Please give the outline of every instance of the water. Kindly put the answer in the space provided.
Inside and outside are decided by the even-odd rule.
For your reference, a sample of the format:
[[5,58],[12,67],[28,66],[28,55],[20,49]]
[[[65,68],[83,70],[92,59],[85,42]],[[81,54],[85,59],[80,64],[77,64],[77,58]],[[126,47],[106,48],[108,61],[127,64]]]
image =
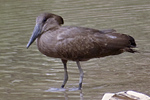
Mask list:
[[[117,0],[81,0],[57,0],[53,1],[47,0],[37,0],[39,1],[31,0],[14,0],[16,1],[8,0],[1,0],[0,3],[0,100],[45,100],[100,100],[105,92],[116,92],[128,90],[133,90],[144,93],[150,96],[150,39],[150,25],[149,27],[150,22],[149,18],[150,14],[150,0],[127,0],[123,1]],[[50,58],[46,57],[39,52],[36,47],[35,43],[28,49],[26,49],[26,45],[30,37],[34,27],[35,23],[35,19],[41,12],[49,12],[54,13],[60,15],[64,18],[65,26],[70,25],[87,27],[99,29],[115,29],[119,32],[129,34],[135,38],[138,46],[139,53],[134,54],[126,53],[116,56],[111,56],[103,58],[97,59],[92,59],[86,62],[82,62],[81,65],[84,71],[84,76],[83,87],[82,91],[77,90],[79,78],[79,74],[76,63],[71,61],[68,64],[69,79],[66,85],[65,89],[59,89],[63,81],[63,76],[64,72],[62,62],[58,59]]]

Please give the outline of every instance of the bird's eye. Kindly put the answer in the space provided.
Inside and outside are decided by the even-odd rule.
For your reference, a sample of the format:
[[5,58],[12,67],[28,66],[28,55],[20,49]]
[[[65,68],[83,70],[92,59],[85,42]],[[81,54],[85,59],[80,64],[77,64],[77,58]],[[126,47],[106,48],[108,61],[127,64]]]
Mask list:
[[47,20],[47,18],[44,18],[43,21],[44,24]]

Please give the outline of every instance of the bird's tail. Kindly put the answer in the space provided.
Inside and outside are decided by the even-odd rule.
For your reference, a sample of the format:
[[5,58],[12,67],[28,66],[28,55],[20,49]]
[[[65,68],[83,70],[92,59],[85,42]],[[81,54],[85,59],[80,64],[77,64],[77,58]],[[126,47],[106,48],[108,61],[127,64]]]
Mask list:
[[134,49],[132,49],[136,47],[136,43],[133,37],[129,36],[130,46],[124,50],[128,51],[127,52],[133,53],[138,52],[138,51]]
[[130,48],[131,47],[132,48],[136,47],[136,45],[135,41],[133,37],[129,36],[129,40],[131,44]]

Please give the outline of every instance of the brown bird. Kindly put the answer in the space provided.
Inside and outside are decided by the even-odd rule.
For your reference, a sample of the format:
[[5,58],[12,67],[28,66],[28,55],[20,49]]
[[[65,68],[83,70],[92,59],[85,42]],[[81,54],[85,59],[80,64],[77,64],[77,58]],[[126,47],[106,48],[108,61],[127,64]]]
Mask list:
[[68,79],[67,65],[67,61],[69,60],[76,61],[80,73],[79,86],[79,91],[82,87],[83,75],[83,71],[81,67],[79,62],[82,61],[86,61],[93,58],[98,58],[111,55],[117,55],[122,53],[126,51],[132,53],[137,52],[131,48],[136,47],[136,44],[134,38],[128,35],[124,34],[116,33],[116,31],[112,29],[108,30],[103,30],[101,31],[96,29],[80,27],[70,26],[60,26],[65,23],[64,22],[62,17],[51,13],[43,13],[36,18],[36,24],[31,37],[27,45],[27,49],[36,39],[37,45],[37,46],[40,52],[49,57],[59,58],[61,59],[64,66],[64,80],[62,86],[63,89]]

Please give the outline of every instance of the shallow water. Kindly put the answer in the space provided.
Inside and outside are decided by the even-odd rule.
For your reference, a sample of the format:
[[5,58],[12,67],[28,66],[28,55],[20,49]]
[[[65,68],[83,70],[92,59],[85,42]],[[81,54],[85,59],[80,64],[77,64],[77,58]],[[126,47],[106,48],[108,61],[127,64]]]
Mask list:
[[[0,71],[0,100],[45,100],[100,100],[105,92],[116,92],[128,90],[133,90],[144,93],[150,96],[150,39],[150,22],[149,18],[150,14],[150,0],[127,0],[123,1],[117,0],[72,0],[57,0],[53,1],[47,0],[37,0],[39,1],[31,0],[14,0],[6,0],[0,2]],[[60,15],[64,18],[65,26],[70,25],[87,27],[99,29],[115,29],[119,32],[128,34],[134,37],[137,43],[140,53],[133,54],[127,53],[115,56],[111,56],[98,59],[92,59],[85,62],[81,62],[81,65],[84,71],[84,76],[83,87],[82,91],[77,90],[79,78],[79,74],[76,63],[71,61],[68,64],[69,79],[66,85],[65,89],[60,89],[63,79],[64,72],[62,64],[60,60],[61,59],[49,58],[41,54],[37,49],[35,43],[28,49],[26,49],[26,45],[30,37],[34,27],[35,23],[35,18],[42,12],[49,12],[54,13]]]

